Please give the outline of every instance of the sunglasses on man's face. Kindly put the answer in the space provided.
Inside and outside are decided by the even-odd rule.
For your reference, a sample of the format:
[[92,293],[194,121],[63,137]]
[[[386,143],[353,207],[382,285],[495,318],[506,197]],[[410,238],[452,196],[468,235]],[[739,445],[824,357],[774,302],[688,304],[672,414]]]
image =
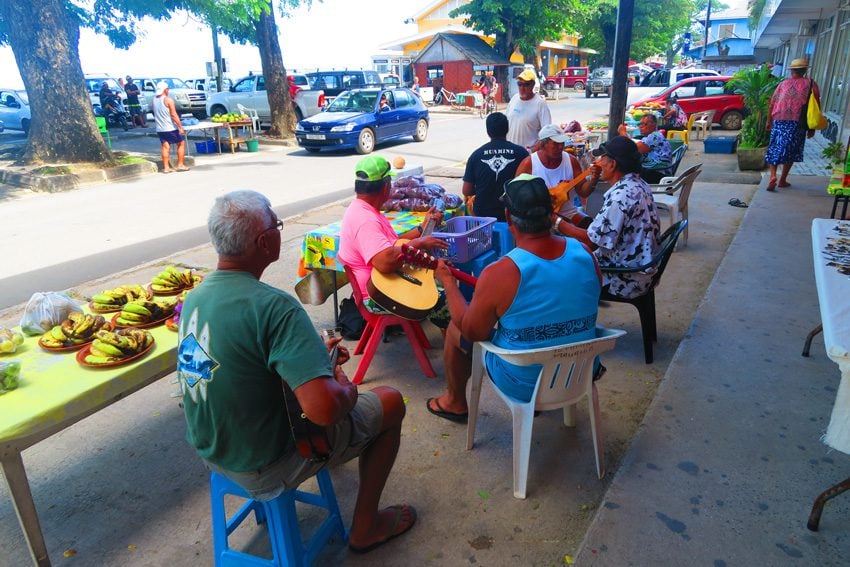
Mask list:
[[535,84],[533,81],[529,82],[522,81],[518,81],[518,86],[523,87],[530,87],[534,85]]

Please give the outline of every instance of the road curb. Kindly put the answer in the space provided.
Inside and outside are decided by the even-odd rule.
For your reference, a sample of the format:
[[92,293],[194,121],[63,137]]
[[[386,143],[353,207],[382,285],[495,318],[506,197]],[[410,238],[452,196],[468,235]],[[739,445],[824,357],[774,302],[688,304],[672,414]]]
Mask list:
[[71,174],[45,175],[13,172],[6,170],[0,170],[0,183],[20,188],[25,188],[33,191],[53,193],[75,188],[85,184],[105,182],[113,180],[130,178],[157,172],[157,165],[150,161],[146,161],[99,169],[83,171]]

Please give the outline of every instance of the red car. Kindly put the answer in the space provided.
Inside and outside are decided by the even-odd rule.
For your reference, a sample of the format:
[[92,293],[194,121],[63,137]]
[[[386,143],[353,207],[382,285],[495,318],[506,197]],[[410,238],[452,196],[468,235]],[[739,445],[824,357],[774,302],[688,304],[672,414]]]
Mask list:
[[632,106],[637,107],[649,102],[665,103],[668,98],[675,97],[680,107],[689,115],[695,112],[715,110],[713,122],[728,130],[739,130],[745,113],[743,97],[730,91],[727,84],[731,77],[727,76],[704,76],[684,79],[656,94],[636,102]]

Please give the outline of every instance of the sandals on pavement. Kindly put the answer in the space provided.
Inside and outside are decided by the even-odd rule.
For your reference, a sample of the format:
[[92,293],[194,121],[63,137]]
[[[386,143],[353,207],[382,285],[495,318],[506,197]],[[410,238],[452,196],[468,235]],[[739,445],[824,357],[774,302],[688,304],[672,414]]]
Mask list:
[[[390,531],[390,535],[385,539],[364,547],[357,547],[349,544],[349,549],[354,552],[360,554],[367,553],[388,542],[406,533],[415,525],[417,518],[417,514],[415,508],[410,505],[396,505],[389,508],[396,510],[396,516],[392,527]],[[400,529],[399,528],[405,510],[409,510],[410,514],[410,520],[408,524]]]
[[735,207],[743,208],[747,208],[748,204],[744,202],[737,198],[733,198],[729,200],[728,204]]
[[[428,398],[426,402],[426,409],[432,414],[445,419],[458,423],[467,423],[468,419],[468,412],[462,413],[451,412],[444,409],[441,405],[438,398]],[[436,409],[432,408],[431,403],[433,400]]]

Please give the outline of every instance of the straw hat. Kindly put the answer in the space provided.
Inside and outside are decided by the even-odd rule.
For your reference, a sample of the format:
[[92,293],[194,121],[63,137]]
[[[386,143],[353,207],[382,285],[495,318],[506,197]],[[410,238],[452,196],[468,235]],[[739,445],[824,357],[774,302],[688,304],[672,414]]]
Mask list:
[[797,58],[792,61],[788,68],[791,69],[807,69],[809,66],[809,61],[805,58]]

